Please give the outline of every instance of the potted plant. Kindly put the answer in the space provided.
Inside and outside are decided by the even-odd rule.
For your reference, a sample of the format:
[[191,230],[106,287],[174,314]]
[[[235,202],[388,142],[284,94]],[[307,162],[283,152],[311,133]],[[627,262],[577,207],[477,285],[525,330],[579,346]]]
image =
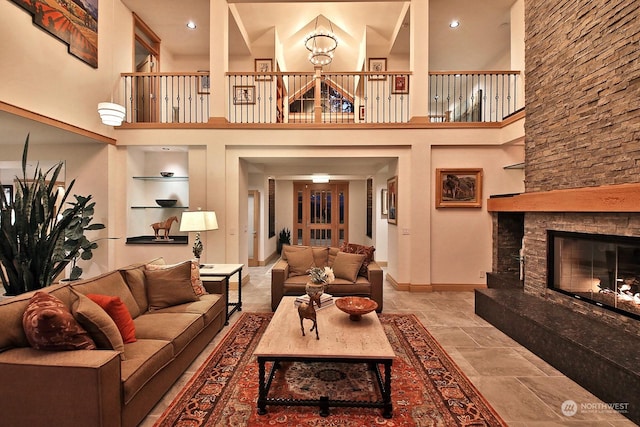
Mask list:
[[[0,276],[7,295],[16,295],[50,285],[64,270],[68,264],[80,258],[91,259],[93,249],[97,248],[97,243],[89,241],[84,235],[86,231],[104,229],[104,224],[92,223],[95,203],[91,202],[92,196],[82,196],[74,195],[75,201],[66,201],[76,180],[71,181],[64,194],[60,195],[56,182],[63,166],[62,161],[45,171],[37,165],[32,178],[27,178],[27,159],[29,143],[29,136],[27,136],[22,154],[22,177],[15,177],[16,188],[14,200],[7,200],[3,192],[0,202],[0,261],[4,270]],[[79,277],[82,270],[75,264],[70,277]]]
[[291,233],[289,229],[285,228],[284,228],[280,231],[277,243],[277,254],[281,254],[282,250],[282,246],[285,244],[290,244],[291,242],[290,237],[291,239]]

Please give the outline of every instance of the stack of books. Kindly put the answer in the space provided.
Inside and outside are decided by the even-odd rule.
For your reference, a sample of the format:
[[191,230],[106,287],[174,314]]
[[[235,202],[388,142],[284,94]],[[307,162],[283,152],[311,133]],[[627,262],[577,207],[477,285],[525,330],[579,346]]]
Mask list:
[[[322,309],[330,306],[334,303],[333,296],[327,293],[323,293],[320,299],[320,307],[313,305],[317,309]],[[294,303],[297,308],[303,302],[308,304],[310,299],[308,295],[306,294],[296,298]]]

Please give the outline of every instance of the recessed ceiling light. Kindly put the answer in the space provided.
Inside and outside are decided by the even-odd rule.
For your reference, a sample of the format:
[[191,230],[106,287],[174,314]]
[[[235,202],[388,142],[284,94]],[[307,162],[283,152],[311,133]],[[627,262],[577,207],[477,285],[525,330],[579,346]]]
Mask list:
[[450,28],[456,28],[460,25],[459,21],[455,20],[453,21],[449,24]]
[[195,22],[191,21],[190,21],[185,25],[190,29],[196,29],[196,25]]

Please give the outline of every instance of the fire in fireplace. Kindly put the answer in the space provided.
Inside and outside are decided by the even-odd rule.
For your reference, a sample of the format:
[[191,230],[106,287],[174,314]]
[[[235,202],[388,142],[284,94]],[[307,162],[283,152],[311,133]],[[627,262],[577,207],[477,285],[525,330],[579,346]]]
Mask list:
[[632,237],[579,233],[548,230],[548,288],[596,305],[628,316],[640,320],[640,238]]

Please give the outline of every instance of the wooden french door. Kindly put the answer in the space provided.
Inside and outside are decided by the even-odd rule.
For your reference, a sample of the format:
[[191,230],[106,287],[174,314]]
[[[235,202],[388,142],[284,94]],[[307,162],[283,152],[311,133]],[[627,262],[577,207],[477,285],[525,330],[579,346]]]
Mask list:
[[348,183],[344,182],[321,184],[316,184],[305,182],[294,182],[294,221],[292,237],[292,245],[338,246],[343,242],[348,240]]

